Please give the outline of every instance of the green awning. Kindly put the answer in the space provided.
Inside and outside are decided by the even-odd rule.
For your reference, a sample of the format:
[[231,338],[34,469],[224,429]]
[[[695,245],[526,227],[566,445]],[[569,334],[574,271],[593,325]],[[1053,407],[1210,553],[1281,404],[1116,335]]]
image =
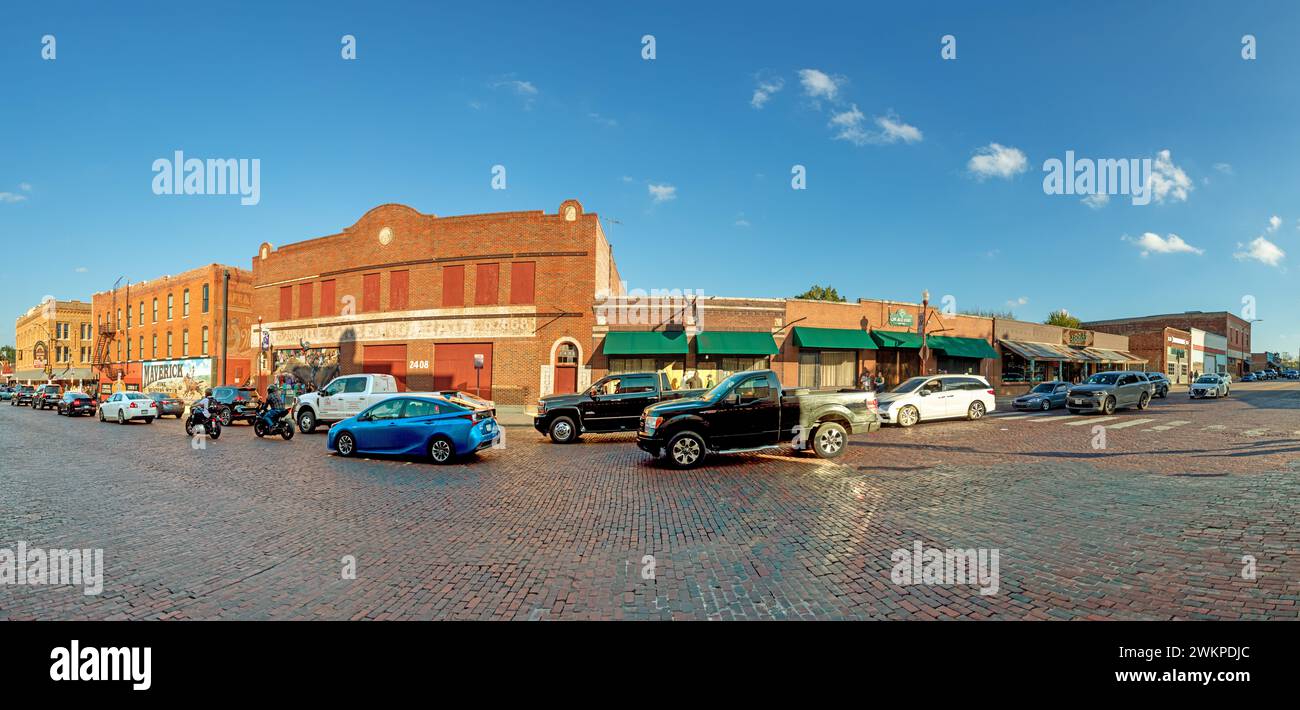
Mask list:
[[658,331],[613,331],[606,334],[603,348],[605,355],[685,355],[688,351],[687,337],[683,331],[662,332]]
[[921,345],[921,336],[915,332],[905,331],[872,330],[871,334],[880,347],[889,348],[919,349]]
[[867,331],[856,329],[846,329],[803,327],[793,327],[793,333],[796,345],[801,348],[820,349],[850,349],[873,350],[878,348]]
[[726,331],[706,331],[698,334],[696,338],[696,350],[698,354],[733,355],[776,355],[779,351],[770,332]]
[[941,350],[951,357],[960,357],[990,359],[999,357],[997,351],[986,341],[981,339],[950,336],[930,336],[927,340],[930,347],[936,350]]

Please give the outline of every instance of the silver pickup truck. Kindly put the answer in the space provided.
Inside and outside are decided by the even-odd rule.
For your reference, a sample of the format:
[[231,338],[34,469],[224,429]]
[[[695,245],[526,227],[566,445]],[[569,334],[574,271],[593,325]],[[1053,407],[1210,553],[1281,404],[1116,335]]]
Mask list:
[[1099,412],[1109,415],[1121,408],[1135,407],[1139,410],[1146,409],[1155,392],[1155,386],[1142,371],[1110,371],[1094,374],[1084,383],[1071,388],[1067,394],[1066,406],[1070,413],[1075,414],[1082,412]]

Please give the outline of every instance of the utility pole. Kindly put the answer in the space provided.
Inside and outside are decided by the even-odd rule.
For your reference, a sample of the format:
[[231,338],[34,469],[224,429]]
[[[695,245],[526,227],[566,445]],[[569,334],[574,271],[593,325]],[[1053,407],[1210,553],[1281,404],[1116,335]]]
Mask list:
[[221,384],[229,384],[227,374],[229,327],[228,304],[230,274],[228,269],[223,269],[223,276],[222,332],[221,359]]
[[927,364],[929,353],[927,334],[927,323],[929,294],[928,289],[923,291],[921,312],[919,318],[919,323],[921,338],[921,347],[919,352],[920,362],[920,375],[927,375]]

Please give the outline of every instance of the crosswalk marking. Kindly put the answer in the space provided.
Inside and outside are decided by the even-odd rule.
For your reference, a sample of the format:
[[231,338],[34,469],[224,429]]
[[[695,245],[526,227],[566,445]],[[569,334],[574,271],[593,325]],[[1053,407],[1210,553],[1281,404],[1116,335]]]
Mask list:
[[999,415],[997,418],[1005,420],[1021,419],[1022,418],[1030,417],[1032,415],[1024,414],[1017,414],[1015,415]]
[[1034,421],[1059,421],[1067,419],[1076,418],[1083,415],[1066,414],[1068,415],[1046,415],[1034,418]]
[[1067,426],[1079,426],[1091,423],[1097,423],[1115,419],[1118,417],[1112,416],[1102,416],[1104,417],[1092,418],[1087,418],[1081,421],[1072,422],[1068,422],[1063,425]]
[[1142,431],[1166,431],[1173,428],[1191,423],[1190,421],[1180,420],[1171,420],[1163,425],[1147,428]]
[[1141,418],[1127,421],[1119,424],[1108,425],[1106,429],[1121,429],[1134,426],[1148,422],[1155,421],[1155,419],[1149,418]]

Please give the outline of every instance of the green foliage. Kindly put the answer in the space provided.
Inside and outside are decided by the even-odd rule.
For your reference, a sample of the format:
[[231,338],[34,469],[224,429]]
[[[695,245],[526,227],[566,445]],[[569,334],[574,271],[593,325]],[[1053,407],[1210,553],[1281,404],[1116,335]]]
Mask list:
[[815,284],[804,293],[794,296],[794,298],[801,299],[835,302],[846,302],[846,299],[838,294],[837,290],[831,286],[823,286]]
[[1069,328],[1077,329],[1081,327],[1081,320],[1071,315],[1066,310],[1062,309],[1050,313],[1044,323],[1046,324]]

